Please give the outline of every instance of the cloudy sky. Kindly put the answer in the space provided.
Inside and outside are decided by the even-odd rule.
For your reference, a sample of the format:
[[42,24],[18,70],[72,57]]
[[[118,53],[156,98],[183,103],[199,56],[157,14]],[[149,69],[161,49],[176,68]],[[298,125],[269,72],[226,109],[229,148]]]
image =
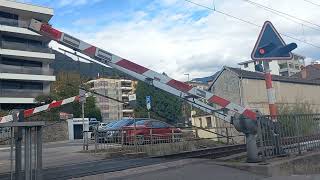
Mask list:
[[[187,80],[185,73],[189,73],[192,78],[212,75],[224,65],[237,67],[237,63],[249,60],[251,52],[260,30],[255,24],[261,26],[265,20],[271,20],[279,32],[300,40],[284,37],[286,43],[297,42],[298,48],[293,52],[306,56],[309,62],[316,59],[320,59],[320,0],[209,0],[190,0],[208,8],[198,6],[184,0],[51,0],[22,0],[26,2],[54,8],[55,14],[50,23],[55,27],[113,53],[159,72],[165,72],[170,76],[180,80]],[[229,17],[222,12],[244,20],[248,23]],[[216,12],[209,9],[216,9]]]

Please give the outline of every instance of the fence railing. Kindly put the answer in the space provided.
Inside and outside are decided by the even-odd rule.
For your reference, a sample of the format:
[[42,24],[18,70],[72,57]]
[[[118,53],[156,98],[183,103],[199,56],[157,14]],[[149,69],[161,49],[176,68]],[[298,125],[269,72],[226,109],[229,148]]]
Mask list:
[[[109,129],[104,131],[96,129],[91,134],[91,141],[94,142],[94,151],[97,152],[103,151],[113,153],[144,153],[149,156],[153,156],[166,155],[173,154],[185,151],[190,151],[210,147],[214,147],[218,144],[236,144],[236,141],[231,140],[235,137],[230,136],[230,137],[219,136],[215,135],[211,137],[205,138],[200,138],[196,133],[200,130],[197,128],[163,128],[165,129],[157,128],[140,128],[132,129],[125,128],[120,130],[113,130]],[[222,142],[222,137],[224,139]]]
[[292,115],[281,115],[276,117],[277,121],[273,123],[270,116],[263,116],[258,118],[258,136],[257,143],[261,150],[262,156],[266,159],[278,156],[293,154],[300,154],[304,152],[313,150],[320,149],[320,114],[296,114]]

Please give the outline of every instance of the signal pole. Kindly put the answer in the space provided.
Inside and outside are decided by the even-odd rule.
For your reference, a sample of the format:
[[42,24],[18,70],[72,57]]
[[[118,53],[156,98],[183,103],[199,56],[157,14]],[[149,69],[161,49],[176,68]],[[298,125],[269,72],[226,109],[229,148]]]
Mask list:
[[275,103],[276,99],[275,95],[275,91],[272,85],[272,78],[269,62],[272,62],[270,61],[264,61],[263,66],[264,64],[265,77],[265,81],[266,85],[267,93],[269,108],[270,115],[273,122],[277,122],[277,117],[276,119],[277,112],[277,108]]

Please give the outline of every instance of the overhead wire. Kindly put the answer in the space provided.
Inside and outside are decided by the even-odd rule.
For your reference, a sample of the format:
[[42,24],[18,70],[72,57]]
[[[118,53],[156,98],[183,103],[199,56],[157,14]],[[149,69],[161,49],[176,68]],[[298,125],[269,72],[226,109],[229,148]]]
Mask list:
[[[242,0],[244,1],[255,6],[259,8],[261,8],[272,13],[287,19],[288,20],[292,21],[298,24],[303,25],[310,28],[315,30],[320,31],[320,25],[317,24],[307,20],[300,18],[284,12],[280,11],[264,5],[256,2],[254,2],[250,0]],[[311,25],[308,25],[301,23],[302,22],[309,24]],[[301,22],[297,22],[297,20],[300,21],[302,21]],[[315,26],[319,28],[312,27]],[[309,26],[312,25],[314,26]]]
[[[191,4],[193,4],[200,7],[205,8],[207,9],[215,12],[226,16],[237,20],[251,25],[256,27],[260,27],[261,28],[263,26],[254,23],[252,22],[241,18],[230,14],[219,10],[217,10],[217,8],[214,9],[210,7],[200,4],[190,0],[183,0]],[[281,34],[281,35],[289,38],[300,42],[311,46],[320,49],[320,46],[316,45],[305,40],[302,40],[298,38],[296,38],[290,35],[278,32]]]
[[320,4],[315,3],[309,0],[302,0],[313,5],[320,7]]

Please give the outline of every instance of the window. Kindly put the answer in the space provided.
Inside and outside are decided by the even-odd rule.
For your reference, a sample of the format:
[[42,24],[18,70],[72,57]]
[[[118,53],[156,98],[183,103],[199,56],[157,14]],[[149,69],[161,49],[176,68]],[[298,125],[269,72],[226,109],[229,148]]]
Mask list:
[[282,69],[289,67],[287,65],[287,63],[282,63],[284,64],[279,64],[279,68]]
[[5,42],[6,41],[14,43],[21,43],[26,44],[32,46],[38,47],[42,47],[42,42],[40,41],[33,40],[21,38],[9,36],[2,36],[2,38]]
[[20,90],[18,89],[23,90],[43,90],[43,84],[38,82],[27,82],[17,81],[3,80],[5,81],[1,81],[1,85],[3,89],[15,89]]
[[18,15],[5,12],[1,11],[0,12],[0,24],[12,26],[18,26]]
[[18,66],[29,67],[42,67],[42,63],[40,62],[32,61],[28,61],[19,59],[9,58],[4,58],[6,57],[2,58],[1,63],[1,64],[8,65]]
[[244,68],[248,68],[248,63],[245,63],[244,66]]
[[151,123],[153,129],[154,128],[168,128],[169,126],[165,123],[158,121],[154,121]]
[[212,128],[212,124],[211,117],[206,117],[207,126],[208,128]]
[[203,127],[202,123],[202,119],[200,118],[199,117],[200,127]]

